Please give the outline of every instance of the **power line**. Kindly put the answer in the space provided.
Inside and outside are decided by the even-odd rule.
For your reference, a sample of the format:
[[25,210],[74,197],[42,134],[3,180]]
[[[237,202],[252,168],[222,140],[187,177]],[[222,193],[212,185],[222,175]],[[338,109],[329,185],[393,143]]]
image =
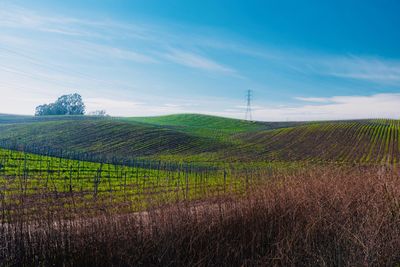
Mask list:
[[246,98],[247,100],[247,104],[245,116],[245,120],[250,120],[251,122],[252,118],[252,111],[251,106],[252,94],[252,90],[247,90]]

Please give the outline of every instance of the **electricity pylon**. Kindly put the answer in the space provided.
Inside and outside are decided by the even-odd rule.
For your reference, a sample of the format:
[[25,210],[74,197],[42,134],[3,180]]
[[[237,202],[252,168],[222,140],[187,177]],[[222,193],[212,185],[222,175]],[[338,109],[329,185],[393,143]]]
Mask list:
[[250,120],[251,122],[252,118],[252,112],[251,105],[252,95],[252,91],[250,90],[248,90],[246,96],[247,100],[247,104],[245,116],[245,120]]

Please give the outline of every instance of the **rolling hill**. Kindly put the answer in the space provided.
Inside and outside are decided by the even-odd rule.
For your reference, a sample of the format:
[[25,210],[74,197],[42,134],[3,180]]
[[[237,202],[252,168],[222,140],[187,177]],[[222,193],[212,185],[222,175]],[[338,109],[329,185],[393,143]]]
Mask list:
[[189,134],[168,128],[150,124],[140,123],[131,123],[110,119],[105,119],[83,120],[78,120],[47,121],[43,122],[24,123],[0,125],[0,141],[21,144],[33,145],[37,147],[44,147],[82,153],[90,153],[108,156],[116,156],[120,158],[142,157],[170,155],[170,156],[181,155],[181,157],[203,153],[210,153],[223,150],[226,145],[222,142],[218,142],[213,139]]
[[[400,158],[400,150],[399,133],[400,121],[396,120],[359,120],[356,121],[320,122],[302,126],[266,131],[262,131],[240,135],[242,142],[250,144],[254,152],[251,156],[255,159],[272,160],[288,160],[292,161],[303,160],[321,161],[375,163],[398,163]],[[241,154],[238,150],[237,154]]]
[[0,142],[8,142],[60,149],[73,152],[88,153],[120,158],[133,157],[168,160],[230,162],[302,161],[355,163],[398,163],[400,159],[400,150],[399,133],[400,122],[396,120],[363,120],[297,123],[293,122],[254,122],[197,114],[181,114],[168,116],[125,118],[69,117],[45,117],[41,118],[0,115]]
[[214,138],[215,139],[225,140],[235,134],[247,132],[254,132],[262,130],[266,130],[290,127],[292,126],[305,124],[300,122],[266,122],[250,121],[228,118],[198,114],[175,114],[177,115],[172,115],[149,117],[142,117],[120,118],[122,121],[138,123],[139,122],[151,124],[169,128],[188,133],[188,134]]

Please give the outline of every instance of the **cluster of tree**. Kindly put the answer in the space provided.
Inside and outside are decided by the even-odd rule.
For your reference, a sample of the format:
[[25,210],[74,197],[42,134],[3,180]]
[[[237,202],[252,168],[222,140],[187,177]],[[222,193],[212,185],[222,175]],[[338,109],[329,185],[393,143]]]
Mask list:
[[36,107],[35,116],[54,115],[85,115],[85,105],[80,94],[75,93],[75,94],[64,95],[60,97],[53,103],[41,105]]
[[106,112],[105,110],[94,110],[96,111],[92,111],[86,114],[89,116],[97,116],[104,117],[109,116]]

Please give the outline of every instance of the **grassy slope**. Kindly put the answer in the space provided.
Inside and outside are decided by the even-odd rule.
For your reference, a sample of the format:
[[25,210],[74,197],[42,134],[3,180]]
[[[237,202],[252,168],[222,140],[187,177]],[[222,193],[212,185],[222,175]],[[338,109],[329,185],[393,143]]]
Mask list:
[[275,123],[253,122],[211,116],[191,114],[181,114],[168,116],[133,118],[101,119],[83,117],[71,118],[66,118],[61,121],[47,121],[54,118],[43,118],[41,122],[12,124],[0,124],[0,140],[14,140],[20,143],[36,144],[76,151],[98,153],[123,157],[132,156],[138,156],[174,160],[183,160],[251,161],[255,162],[270,161],[301,161],[305,160],[320,161],[386,163],[399,162],[400,156],[399,127],[399,121],[393,120],[370,120],[300,123]]
[[261,123],[201,115],[173,115],[169,116],[142,118],[123,118],[105,119],[82,117],[64,117],[60,118],[48,117],[40,118],[24,117],[25,122],[21,119],[16,121],[13,115],[9,120],[4,119],[3,121],[14,121],[14,123],[0,124],[0,140],[15,141],[22,144],[34,144],[38,146],[46,146],[81,152],[88,152],[113,155],[124,157],[148,157],[175,160],[185,159],[190,160],[215,160],[221,152],[241,141],[232,137],[233,134],[272,128]]
[[[310,160],[319,161],[354,162],[385,163],[395,163],[399,162],[400,156],[400,150],[399,133],[400,121],[396,120],[360,120],[356,121],[321,122],[297,127],[267,131],[261,131],[254,133],[246,133],[239,136],[244,143],[252,144],[253,154],[251,155],[253,159],[276,160]],[[240,155],[240,150],[235,153]]]
[[115,155],[121,157],[129,157],[173,155],[181,155],[181,156],[205,153],[211,153],[223,149],[227,145],[222,142],[217,142],[210,138],[196,136],[164,127],[141,123],[130,123],[108,119],[100,120],[75,120],[38,122],[32,123],[0,125],[0,140],[14,141],[20,144],[33,144],[37,146],[44,146],[54,148],[60,148],[71,151],[97,153],[108,155]]
[[214,116],[197,114],[178,114],[176,115],[159,116],[151,117],[139,117],[125,118],[125,120],[130,121],[141,122],[159,125],[168,126],[172,126],[182,128],[186,127],[206,129],[218,129],[221,131],[232,133],[237,132],[252,130],[265,129],[263,123],[259,122],[251,122],[243,120],[233,119]]
[[221,141],[228,141],[235,142],[230,137],[236,133],[268,129],[263,124],[256,122],[250,122],[246,121],[212,116],[195,114],[179,114],[177,115],[172,115],[152,117],[143,117],[121,118],[120,120],[133,123],[141,122],[168,128],[172,129],[192,135],[212,138]]
[[287,122],[266,122],[250,121],[228,118],[198,114],[175,114],[177,115],[172,115],[149,117],[142,117],[120,118],[124,121],[135,122],[140,122],[152,124],[171,128],[186,132],[191,134],[224,138],[226,138],[234,134],[246,132],[253,132],[263,130],[282,128],[303,124],[305,123]]

